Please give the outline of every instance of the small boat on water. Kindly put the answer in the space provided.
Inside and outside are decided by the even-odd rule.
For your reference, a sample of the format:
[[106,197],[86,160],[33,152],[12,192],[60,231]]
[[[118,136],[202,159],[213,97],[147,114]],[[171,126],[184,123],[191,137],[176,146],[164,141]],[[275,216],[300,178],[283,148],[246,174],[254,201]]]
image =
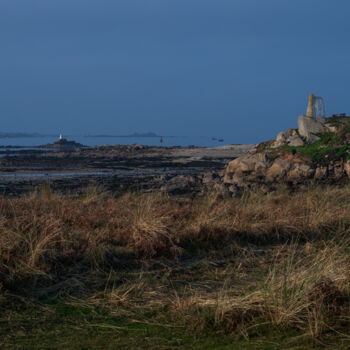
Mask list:
[[211,140],[215,141],[222,142],[225,140],[221,138],[218,139],[217,137],[212,137]]

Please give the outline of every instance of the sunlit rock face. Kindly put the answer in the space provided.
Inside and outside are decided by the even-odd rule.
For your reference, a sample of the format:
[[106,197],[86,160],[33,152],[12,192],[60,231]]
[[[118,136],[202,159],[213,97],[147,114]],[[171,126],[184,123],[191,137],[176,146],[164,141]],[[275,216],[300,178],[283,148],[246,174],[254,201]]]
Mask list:
[[271,148],[278,148],[284,145],[295,146],[300,146],[304,144],[304,142],[295,129],[288,129],[287,131],[283,132],[281,132],[278,134],[276,139],[271,146]]
[[269,151],[253,153],[244,155],[228,163],[225,172],[223,180],[227,187],[230,193],[237,193],[245,189],[251,189],[258,188],[267,192],[275,190],[278,184],[286,184],[289,186],[298,186],[302,184],[321,183],[333,183],[342,180],[346,181],[350,176],[350,161],[339,160],[330,162],[326,165],[322,164],[316,164],[299,157],[298,155],[286,152],[279,152],[277,156]]
[[305,137],[308,142],[312,143],[318,140],[320,138],[316,135],[319,134],[325,133],[330,131],[328,127],[326,126],[324,122],[325,120],[321,118],[315,119],[316,118],[311,118],[304,116],[299,116],[298,121],[298,132],[300,136]]

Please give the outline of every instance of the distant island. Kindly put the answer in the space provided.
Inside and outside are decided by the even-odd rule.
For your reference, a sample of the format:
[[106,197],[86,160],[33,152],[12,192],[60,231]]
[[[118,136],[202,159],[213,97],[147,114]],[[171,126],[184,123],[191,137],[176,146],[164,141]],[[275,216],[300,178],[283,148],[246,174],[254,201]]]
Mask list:
[[44,148],[52,148],[65,151],[72,151],[78,148],[81,148],[88,147],[74,141],[67,140],[67,139],[62,137],[62,135],[60,135],[58,139],[53,143],[39,146],[39,147]]
[[86,137],[157,137],[157,138],[161,136],[153,132],[139,133],[135,132],[135,133],[127,135],[115,135],[107,134],[89,135],[83,135]]

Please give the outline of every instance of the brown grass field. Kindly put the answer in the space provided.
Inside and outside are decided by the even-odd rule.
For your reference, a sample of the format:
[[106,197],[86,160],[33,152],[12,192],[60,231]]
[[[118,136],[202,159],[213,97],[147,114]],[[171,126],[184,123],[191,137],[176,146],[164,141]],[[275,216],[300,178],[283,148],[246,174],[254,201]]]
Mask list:
[[29,196],[14,198],[0,197],[0,348],[125,349],[306,349],[315,348],[350,349],[350,187],[314,187],[303,192],[289,193],[284,187],[268,195],[255,192],[244,193],[241,198],[223,198],[214,193],[198,198],[170,197],[164,194],[141,194],[129,193],[117,198],[89,186],[84,196],[61,196],[44,187]]

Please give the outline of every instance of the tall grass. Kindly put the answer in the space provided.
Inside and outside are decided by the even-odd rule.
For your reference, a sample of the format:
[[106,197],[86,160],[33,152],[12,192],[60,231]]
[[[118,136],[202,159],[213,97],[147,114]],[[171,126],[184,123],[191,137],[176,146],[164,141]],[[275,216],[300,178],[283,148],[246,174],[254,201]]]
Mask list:
[[[307,330],[313,338],[318,336],[327,328],[328,322],[334,322],[333,316],[346,319],[350,312],[349,296],[350,280],[350,258],[344,247],[330,243],[331,246],[326,246],[316,250],[312,253],[300,252],[300,245],[284,246],[281,251],[276,252],[274,259],[265,277],[251,292],[239,297],[232,297],[230,289],[225,290],[219,298],[213,302],[217,306],[215,319],[217,323],[224,323],[232,329],[243,325],[248,326],[261,323],[272,326],[283,327],[289,327]],[[347,241],[346,250],[350,247]]]
[[349,325],[350,260],[350,187],[312,187],[304,192],[290,193],[281,187],[275,194],[264,195],[247,191],[241,198],[219,199],[214,193],[198,199],[168,197],[163,194],[129,194],[116,198],[91,188],[82,196],[61,196],[47,189],[26,197],[12,198],[0,197],[0,295],[5,291],[14,292],[22,288],[44,288],[74,278],[96,286],[96,276],[100,274],[107,283],[89,298],[91,303],[101,303],[115,312],[129,314],[146,308],[160,310],[174,320],[180,320],[192,329],[202,329],[208,326],[229,332],[237,332],[247,337],[258,327],[284,327],[301,330],[315,339],[340,323]]
[[78,262],[82,264],[89,264],[92,268],[110,266],[114,250],[119,247],[126,247],[137,257],[143,260],[162,255],[176,255],[186,252],[188,241],[192,245],[202,243],[218,245],[237,240],[256,243],[271,242],[281,242],[297,238],[306,240],[330,238],[334,235],[347,236],[350,225],[350,187],[342,188],[315,188],[308,191],[294,194],[282,193],[263,195],[255,193],[246,193],[242,198],[222,199],[210,195],[201,199],[169,198],[163,195],[146,195],[128,194],[119,198],[102,196],[99,192],[94,196],[90,190],[88,197],[78,197],[60,196],[45,190],[45,194],[10,199],[4,197],[0,198],[0,277],[6,283],[11,280],[19,280],[25,277],[44,276],[55,280],[67,265],[73,266]]

